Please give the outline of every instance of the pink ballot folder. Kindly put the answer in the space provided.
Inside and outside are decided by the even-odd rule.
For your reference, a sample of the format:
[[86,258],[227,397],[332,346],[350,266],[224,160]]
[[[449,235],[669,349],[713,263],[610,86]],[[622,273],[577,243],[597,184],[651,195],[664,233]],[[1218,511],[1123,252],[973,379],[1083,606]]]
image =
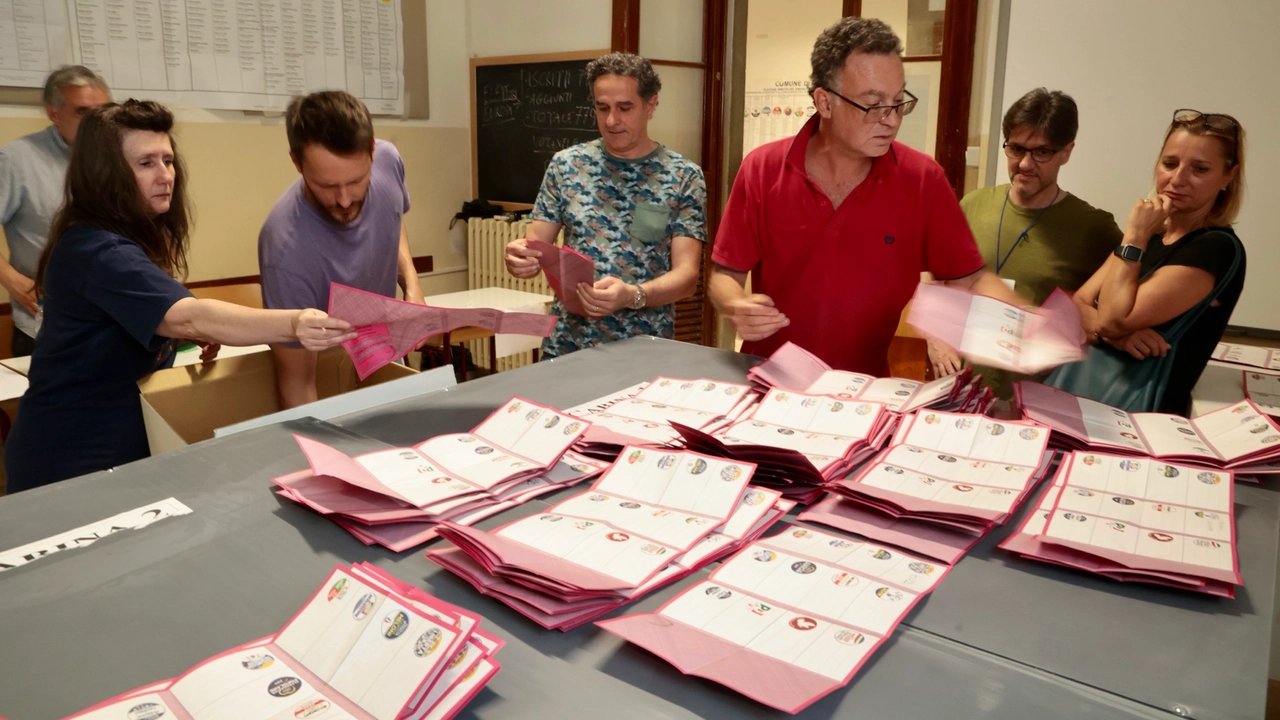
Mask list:
[[543,513],[516,520],[491,532],[445,523],[439,533],[495,574],[508,574],[567,595],[607,593],[637,588],[728,520],[745,495],[754,470],[752,465],[722,460],[690,452],[629,448],[587,491],[556,504]]
[[1261,373],[1254,371],[1243,371],[1243,385],[1246,397],[1265,413],[1272,416],[1280,416],[1280,375]]
[[1280,354],[1277,350],[1254,346],[1223,343],[1218,343],[1210,358],[1222,362],[1256,367],[1271,370],[1280,370]]
[[636,614],[598,622],[601,627],[665,659],[684,673],[713,680],[768,706],[795,714],[825,695],[847,684],[909,611],[947,575],[949,566],[929,562],[900,551],[796,526],[788,526],[782,533],[754,542],[721,564],[706,580],[689,588],[653,613]]
[[1037,383],[1021,381],[1014,384],[1015,397],[1025,416],[1053,429],[1056,444],[1072,449],[1090,449],[1148,456],[1173,462],[1186,462],[1221,468],[1230,468],[1238,472],[1263,474],[1280,472],[1275,462],[1280,459],[1280,425],[1249,399],[1190,419],[1164,413],[1131,413]]
[[354,458],[315,440],[294,435],[316,476],[329,476],[361,489],[391,498],[414,508],[440,510],[466,498],[477,498],[500,493],[510,486],[550,470],[585,431],[590,423],[561,414],[553,409],[519,398],[512,398],[470,433],[436,436],[412,448],[395,448],[367,453]]
[[830,395],[841,399],[880,402],[893,412],[906,413],[922,407],[947,407],[966,400],[978,389],[979,379],[974,379],[971,368],[966,368],[959,373],[927,383],[900,378],[879,378],[859,373],[835,370],[816,356],[791,342],[786,342],[763,363],[748,371],[749,379],[767,388],[813,394]]
[[349,322],[356,327],[358,337],[342,344],[355,363],[358,376],[363,379],[385,365],[402,358],[428,338],[464,327],[478,327],[500,334],[516,334],[547,337],[556,322],[555,316],[532,313],[509,312],[488,308],[445,308],[416,304],[379,295],[332,282],[328,311],[330,316]]
[[1055,290],[1037,311],[1028,311],[998,300],[938,284],[920,283],[910,307],[907,322],[921,334],[949,345],[963,356],[978,364],[1024,373],[1035,373],[1060,365],[1082,360],[1087,357],[1080,315],[1071,298],[1060,290]]
[[754,541],[780,517],[794,507],[794,503],[779,499],[779,493],[752,487],[743,496],[742,500],[724,525],[704,537],[689,550],[674,558],[647,582],[636,588],[609,594],[583,594],[579,597],[568,597],[557,591],[541,587],[520,577],[495,575],[458,547],[433,550],[428,553],[429,558],[469,582],[481,593],[493,596],[547,629],[568,630],[594,620],[659,588],[674,582]]
[[752,407],[758,396],[746,385],[709,379],[685,379],[657,377],[653,381],[619,391],[564,412],[593,422],[578,449],[593,456],[614,459],[625,445],[665,445],[679,440],[679,435],[671,424],[676,423],[708,432],[734,421]]
[[566,310],[580,316],[585,316],[586,312],[577,293],[577,288],[580,283],[594,286],[595,278],[594,262],[588,257],[568,247],[554,245],[543,241],[530,239],[527,243],[527,248],[541,252],[539,264],[546,276],[548,282]]
[[[503,643],[479,630],[480,619],[416,589],[407,587],[372,566],[337,567],[309,602],[277,634],[233,648],[196,665],[178,678],[146,686],[106,701],[70,717],[85,720],[136,720],[140,718],[271,720],[288,717],[319,717],[354,720],[441,719],[453,717],[499,668],[493,656]],[[464,663],[478,678],[465,678],[454,670]]]
[[1164,463],[1153,459],[1077,452],[1064,459],[1053,484],[1041,500],[1038,511],[1028,516],[1017,533],[1002,542],[1001,547],[1029,558],[1089,571],[1123,582],[1144,582],[1234,598],[1234,587],[1243,584],[1239,573],[1234,516],[1234,486],[1230,472]]

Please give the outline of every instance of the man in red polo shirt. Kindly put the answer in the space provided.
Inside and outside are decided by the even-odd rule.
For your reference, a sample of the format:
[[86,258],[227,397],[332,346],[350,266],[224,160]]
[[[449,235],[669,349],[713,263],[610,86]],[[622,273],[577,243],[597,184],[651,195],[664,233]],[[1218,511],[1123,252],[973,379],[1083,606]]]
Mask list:
[[[940,281],[1019,305],[1023,304],[984,264],[968,225],[940,166],[931,158],[895,140],[902,118],[917,102],[905,89],[901,42],[886,24],[876,19],[846,18],[824,31],[814,46],[810,87],[817,113],[796,137],[765,144],[746,157],[737,175],[715,241],[709,294],[720,313],[732,321],[744,342],[741,352],[767,356],[788,340],[797,343],[836,369],[887,376],[887,352],[901,314],[926,270]],[[744,290],[748,272],[752,280],[752,295]]]

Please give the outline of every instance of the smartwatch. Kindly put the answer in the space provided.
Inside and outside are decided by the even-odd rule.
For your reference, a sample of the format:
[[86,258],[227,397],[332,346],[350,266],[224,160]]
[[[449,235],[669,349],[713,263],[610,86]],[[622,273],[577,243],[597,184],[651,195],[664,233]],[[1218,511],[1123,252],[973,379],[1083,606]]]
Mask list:
[[1125,261],[1140,262],[1144,254],[1142,249],[1134,245],[1122,244],[1115,249],[1114,254],[1118,257]]

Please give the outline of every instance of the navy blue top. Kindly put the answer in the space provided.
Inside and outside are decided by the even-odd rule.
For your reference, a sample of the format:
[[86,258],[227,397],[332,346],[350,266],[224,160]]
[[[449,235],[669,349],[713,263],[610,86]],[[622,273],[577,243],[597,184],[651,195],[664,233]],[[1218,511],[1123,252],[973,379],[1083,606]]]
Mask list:
[[172,304],[192,294],[149,259],[141,247],[127,238],[87,225],[75,225],[60,237],[49,259],[44,280],[44,318],[36,340],[29,377],[30,387],[22,399],[4,454],[8,491],[14,492],[105,469],[146,457],[149,453],[136,382],[157,369],[172,364],[175,342],[155,333]]

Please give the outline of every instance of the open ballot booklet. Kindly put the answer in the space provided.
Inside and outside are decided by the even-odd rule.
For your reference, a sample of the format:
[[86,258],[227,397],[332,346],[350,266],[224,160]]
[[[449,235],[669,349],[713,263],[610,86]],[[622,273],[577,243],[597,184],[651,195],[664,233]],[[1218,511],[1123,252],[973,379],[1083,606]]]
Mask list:
[[539,264],[545,275],[548,283],[564,308],[569,312],[581,316],[587,315],[577,291],[578,285],[584,283],[593,287],[595,280],[595,271],[594,262],[588,257],[571,248],[555,245],[538,240],[527,240],[527,249],[539,251],[541,255],[538,259]]
[[1265,413],[1271,416],[1280,416],[1280,376],[1249,371],[1243,371],[1243,385],[1246,397]]
[[613,460],[625,445],[667,445],[680,437],[673,427],[672,422],[709,432],[736,418],[752,406],[759,397],[746,385],[708,379],[683,379],[659,377],[652,381],[637,385],[564,411],[568,414],[590,421],[592,425],[576,448],[585,454]]
[[1119,581],[1151,583],[1233,598],[1235,585],[1242,585],[1236,552],[1232,473],[1226,471],[1171,464],[1146,458],[1076,452],[1066,457],[1051,487],[1042,498],[1037,512],[1029,515],[1018,531],[999,546],[1026,557],[1093,572]]
[[1187,462],[1251,473],[1274,473],[1280,470],[1267,464],[1280,459],[1280,426],[1249,399],[1190,419],[1164,413],[1131,413],[1037,383],[1017,382],[1014,386],[1015,397],[1025,416],[1053,429],[1056,443],[1072,449],[1087,449],[1144,455],[1169,461]]
[[[310,471],[276,478],[281,494],[331,516],[356,534],[401,551],[432,538],[439,522],[471,523],[541,494],[581,481],[603,470],[603,463],[565,453],[582,435],[589,423],[521,398],[512,398],[471,432],[436,436],[412,448],[389,448],[352,457],[321,442],[295,434],[295,438],[310,463]],[[388,532],[356,527],[340,518],[372,526],[388,523],[417,523],[418,528],[402,527]]]
[[1026,310],[995,299],[939,284],[921,283],[917,289],[907,317],[908,324],[927,337],[947,344],[964,357],[978,364],[1023,373],[1036,373],[1061,365],[1082,360],[1087,357],[1080,315],[1071,298],[1056,289],[1037,311]]
[[1218,343],[1210,358],[1222,362],[1249,366],[1272,370],[1280,370],[1280,350],[1254,346],[1223,343]]
[[428,557],[548,627],[564,627],[580,613],[618,606],[710,560],[718,549],[761,532],[780,512],[777,493],[749,487],[753,467],[688,452],[628,447],[612,467],[587,490],[536,513],[487,532],[448,523],[439,532],[455,544],[462,555],[447,548],[431,551]]
[[200,663],[177,678],[146,686],[106,701],[71,717],[83,720],[132,720],[170,718],[181,720],[281,720],[299,718],[358,720],[443,720],[454,716],[501,668],[494,657],[504,642],[479,629],[481,618],[398,581],[374,566],[337,567],[308,603],[277,634],[233,648]]
[[555,316],[533,313],[509,312],[488,308],[446,308],[417,304],[383,296],[332,282],[328,311],[329,316],[346,321],[354,325],[359,336],[342,344],[354,362],[358,376],[362,380],[380,368],[405,356],[428,338],[464,327],[478,327],[500,334],[515,334],[547,337],[557,320]]
[[869,457],[885,444],[893,432],[899,416],[891,412],[881,403],[841,400],[833,397],[772,389],[741,419],[711,435],[684,427],[678,428],[687,447],[710,454],[757,464],[755,484],[782,490],[785,496],[803,503],[815,500],[831,480]]
[[948,562],[954,562],[991,528],[1004,523],[1048,472],[1054,454],[1047,451],[1048,430],[1033,423],[997,420],[977,415],[924,411],[905,417],[891,445],[854,474],[829,487],[833,496],[803,514],[802,518],[896,545]]
[[[830,395],[845,400],[861,400],[881,403],[894,412],[906,413],[924,407],[955,409],[984,397],[979,378],[974,377],[969,367],[959,373],[927,383],[900,378],[881,378],[853,372],[834,370],[818,357],[791,342],[786,342],[762,363],[747,372],[750,380],[768,388],[820,395]],[[988,391],[985,396],[988,406],[992,399]],[[983,412],[988,407],[982,407],[968,411]]]
[[847,684],[909,611],[943,579],[950,568],[896,550],[795,526],[787,526],[782,533],[758,540],[725,561],[709,577],[680,594],[653,613],[629,615],[597,623],[601,627],[667,660],[682,672],[713,680],[761,703],[794,714],[821,697]]

